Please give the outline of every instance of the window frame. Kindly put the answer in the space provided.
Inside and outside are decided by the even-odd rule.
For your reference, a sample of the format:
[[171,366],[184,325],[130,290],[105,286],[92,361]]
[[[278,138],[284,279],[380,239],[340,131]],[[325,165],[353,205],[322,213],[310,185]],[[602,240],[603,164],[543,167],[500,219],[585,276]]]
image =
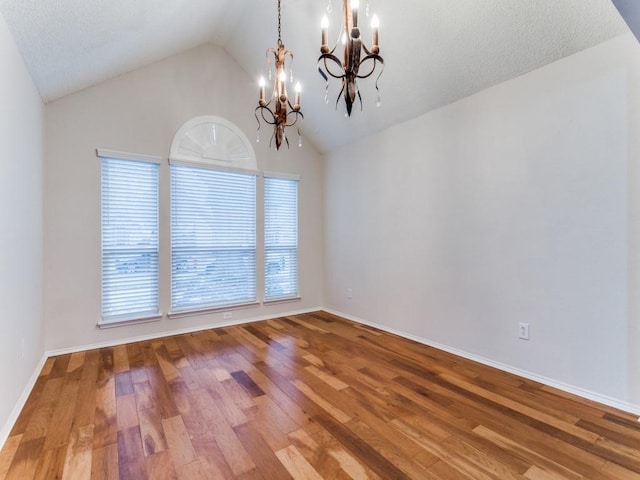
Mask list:
[[[264,253],[263,272],[264,287],[263,285],[263,304],[266,305],[301,300],[300,290],[299,229],[299,197],[300,175],[264,171],[263,176],[263,246]],[[267,288],[269,271],[268,260],[268,252],[269,248],[267,238],[268,232],[267,221],[268,223],[267,202],[267,182],[270,180],[279,180],[295,182],[296,187],[295,192],[295,246],[291,245],[277,247],[273,246],[272,248],[286,248],[290,249],[295,248],[295,281],[296,291],[279,296],[267,296]]]
[[[97,326],[102,329],[134,324],[156,321],[162,318],[160,310],[160,244],[159,240],[160,228],[159,200],[160,198],[159,169],[162,159],[159,157],[100,148],[96,148],[96,155],[100,162],[100,197],[101,265],[101,316]],[[155,253],[155,301],[155,307],[142,311],[136,311],[113,314],[105,314],[105,260],[109,247],[105,248],[105,182],[104,173],[105,161],[126,162],[155,165],[152,182],[155,187],[155,249],[151,248],[139,249],[127,248],[128,252],[144,251],[144,254]]]
[[[259,247],[258,243],[257,190],[257,183],[258,171],[245,169],[223,168],[203,162],[196,162],[170,159],[170,194],[171,198],[170,207],[170,282],[170,310],[167,316],[172,319],[184,317],[252,307],[259,305],[258,296],[258,255]],[[253,282],[254,291],[252,297],[245,300],[198,305],[190,307],[181,307],[174,304],[174,236],[174,176],[175,168],[185,168],[197,170],[206,170],[226,174],[235,174],[254,177],[253,192],[252,200],[253,204]]]

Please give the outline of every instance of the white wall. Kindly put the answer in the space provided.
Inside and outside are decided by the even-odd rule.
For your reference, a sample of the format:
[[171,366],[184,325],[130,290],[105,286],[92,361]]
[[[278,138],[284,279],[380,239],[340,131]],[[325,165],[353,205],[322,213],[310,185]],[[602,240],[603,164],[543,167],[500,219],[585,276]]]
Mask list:
[[[45,290],[44,305],[47,351],[102,343],[223,322],[222,313],[177,319],[165,319],[154,323],[101,330],[95,328],[101,313],[100,271],[101,259],[100,236],[100,172],[95,147],[167,157],[174,134],[187,120],[200,115],[214,115],[226,118],[240,127],[250,140],[254,142],[256,125],[253,111],[257,103],[257,84],[221,48],[205,45],[45,105],[45,132],[46,160],[44,189],[45,207]],[[301,174],[299,200],[300,222],[300,285],[302,301],[234,311],[232,321],[268,316],[276,316],[280,313],[317,308],[322,306],[322,174],[321,157],[311,145],[278,152],[268,150],[268,138],[263,128],[261,144],[254,144],[260,170]],[[167,313],[170,301],[169,208],[169,170],[165,160],[160,170],[160,241],[161,311]],[[262,204],[258,202],[258,226],[262,223]],[[263,282],[259,279],[259,295]],[[297,145],[297,137],[290,139]]]
[[0,368],[0,446],[9,432],[13,410],[24,391],[44,352],[42,325],[42,130],[43,104],[7,27],[4,18],[0,15],[0,144],[3,150],[0,159],[0,274]]
[[[325,304],[327,308],[577,389],[640,408],[639,319],[640,234],[629,219],[640,219],[639,175],[630,180],[629,171],[640,172],[640,74],[640,46],[630,33],[415,119],[327,155],[325,170]],[[518,340],[518,322],[530,323],[531,341]],[[353,299],[347,299],[347,288],[353,289]]]

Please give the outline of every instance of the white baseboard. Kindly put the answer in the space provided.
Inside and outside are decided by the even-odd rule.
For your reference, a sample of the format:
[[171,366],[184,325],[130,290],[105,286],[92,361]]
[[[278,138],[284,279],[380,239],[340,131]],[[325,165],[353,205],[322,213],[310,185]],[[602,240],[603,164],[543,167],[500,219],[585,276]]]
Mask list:
[[195,332],[215,328],[221,328],[248,323],[252,323],[275,318],[309,313],[321,310],[364,325],[368,325],[443,351],[541,383],[578,396],[604,404],[640,416],[640,405],[636,405],[580,388],[485,358],[442,344],[373,322],[327,308],[318,307],[308,309],[256,317],[228,322],[204,325],[182,329],[160,332],[148,335],[133,337],[106,342],[98,343],[47,351],[43,355],[36,367],[9,417],[0,431],[0,449],[2,449],[37,380],[40,373],[48,357],[100,348],[120,345],[134,342],[151,340],[169,336]]
[[597,402],[636,415],[640,415],[640,406],[565,383],[505,364],[498,362],[445,345],[399,330],[374,322],[369,321],[347,314],[327,308],[322,309],[331,314],[345,318],[349,320],[376,328],[417,342],[497,369],[523,377],[583,398]]
[[36,366],[20,397],[19,398],[10,415],[0,431],[0,450],[2,449],[20,413],[24,407],[29,396],[41,372],[48,357],[45,353]]
[[255,322],[287,316],[298,315],[322,310],[322,307],[316,307],[307,309],[259,316],[225,322],[202,325],[187,328],[164,331],[146,335],[124,338],[110,341],[52,350],[48,351],[44,354],[48,357],[78,352],[100,348],[116,346],[135,342],[152,340],[170,336],[196,332],[216,328],[221,328]]

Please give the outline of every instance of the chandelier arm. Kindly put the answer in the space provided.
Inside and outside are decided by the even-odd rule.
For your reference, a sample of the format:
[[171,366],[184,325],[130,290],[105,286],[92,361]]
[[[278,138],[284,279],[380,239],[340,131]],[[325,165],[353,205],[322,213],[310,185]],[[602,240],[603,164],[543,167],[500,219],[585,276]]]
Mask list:
[[[324,71],[329,75],[334,78],[339,79],[343,79],[346,75],[344,68],[340,60],[336,57],[329,53],[321,54],[318,60],[319,70],[320,72],[323,64],[324,66]],[[337,74],[333,73],[329,67],[330,63],[326,62],[330,60],[336,64],[342,72],[342,74]],[[329,79],[325,77],[325,81]]]
[[[378,52],[374,52],[369,49],[363,41],[362,43],[362,47],[365,52],[367,56],[374,55],[379,55],[379,53]],[[379,52],[379,48],[378,46],[378,50]]]
[[327,74],[324,72],[320,66],[317,67],[319,73],[327,83],[328,84],[329,79]]
[[260,106],[255,109],[254,114],[258,126],[257,127],[257,131],[259,132],[261,128],[261,124],[258,115],[258,109],[261,108]]
[[259,110],[260,112],[260,116],[265,123],[270,124],[270,123],[264,116],[264,110],[270,110],[266,107],[262,106],[257,106],[254,112],[254,113],[259,125],[258,129],[260,129],[260,123],[258,115]]
[[[381,102],[380,101],[380,92],[378,84],[378,82],[384,70],[384,63],[381,58],[380,61],[381,65],[382,63],[382,67],[380,71],[380,72],[376,78],[375,83],[375,87],[378,94],[378,102]],[[379,107],[379,103],[378,104]]]
[[[341,42],[338,40],[331,50],[328,51],[323,54],[335,55],[334,51],[335,52],[339,45],[341,45]],[[342,31],[344,30],[341,30],[341,34],[342,36]]]
[[[298,116],[304,117],[300,111],[295,109],[289,98],[287,98],[287,102],[289,109],[289,110],[286,114],[286,120],[285,127],[293,126],[297,121],[298,120]],[[289,116],[293,116],[295,118],[292,123],[288,123],[289,121]]]
[[[259,108],[261,117],[265,123],[269,124],[270,125],[276,125],[277,123],[276,116],[271,109],[265,106],[259,106],[256,108],[256,112]],[[270,118],[265,117],[265,111],[269,113],[270,114]]]
[[272,97],[269,101],[261,105],[257,105],[259,106],[255,108],[257,109],[258,108],[266,108],[266,109],[271,111],[271,107],[270,107],[273,101],[273,99]]
[[336,110],[339,102],[345,92],[346,82],[344,76],[343,78],[342,87],[340,91],[336,100]]
[[267,66],[268,64],[268,70],[270,73],[271,69],[271,55],[275,55],[276,54],[276,50],[272,48],[268,48],[266,51],[265,55]]
[[367,78],[375,72],[378,61],[382,66],[380,73],[378,76],[378,79],[382,73],[384,69],[384,63],[383,58],[376,54],[370,54],[365,57],[361,60],[360,65],[361,66],[367,61],[372,60],[373,64],[371,69],[368,73],[364,74],[358,74],[357,77],[362,79]]
[[[292,69],[294,61],[294,55],[292,51],[287,50],[286,52],[285,50],[284,56],[283,58],[288,56],[290,59],[288,67],[289,71],[289,80],[292,84],[293,80],[293,71]],[[285,73],[287,68],[286,62],[283,66]]]
[[[263,108],[261,111],[261,115],[263,120],[268,124],[270,125],[274,125],[277,123],[275,114],[271,109],[267,108]],[[270,117],[269,118],[265,117],[265,111],[269,113]]]
[[286,122],[285,128],[286,127],[290,127],[295,125],[298,121],[300,119],[304,120],[304,117],[302,113],[294,111],[287,113],[287,118],[292,115],[294,119],[289,124],[289,119],[287,124]]

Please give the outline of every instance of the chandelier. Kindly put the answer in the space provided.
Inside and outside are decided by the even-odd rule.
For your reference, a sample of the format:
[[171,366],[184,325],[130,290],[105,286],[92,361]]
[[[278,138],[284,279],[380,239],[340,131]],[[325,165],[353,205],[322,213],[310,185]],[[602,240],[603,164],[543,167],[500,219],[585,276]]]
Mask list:
[[[379,70],[375,83],[377,94],[377,106],[381,106],[381,99],[378,85],[378,81],[384,68],[383,58],[379,54],[379,45],[378,41],[379,29],[379,21],[377,16],[373,15],[371,22],[371,30],[372,40],[370,49],[366,46],[361,37],[359,26],[359,0],[343,0],[343,20],[338,40],[332,49],[328,43],[328,33],[329,21],[327,15],[323,17],[321,25],[322,33],[321,55],[318,59],[318,70],[326,82],[325,100],[328,104],[329,77],[341,80],[341,89],[336,101],[336,106],[343,96],[346,107],[345,117],[350,115],[354,104],[358,99],[362,111],[362,99],[358,87],[357,80],[369,77],[377,70]],[[343,60],[334,55],[340,42],[343,46]],[[331,0],[328,1],[327,14],[332,12]],[[366,7],[366,15],[369,16],[369,4],[367,0]],[[364,66],[364,74],[359,70]]]
[[[293,74],[291,68],[291,64],[293,60],[293,52],[286,50],[281,38],[281,2],[278,0],[278,36],[277,49],[271,48],[267,49],[266,56],[269,82],[272,78],[271,54],[275,59],[275,75],[273,79],[273,90],[267,102],[265,95],[266,80],[261,76],[259,83],[259,104],[255,111],[255,116],[258,124],[257,141],[260,142],[260,118],[267,124],[273,126],[273,131],[269,145],[271,148],[275,140],[275,147],[278,151],[285,141],[289,148],[289,141],[285,132],[285,128],[294,126],[299,120],[303,121],[304,117],[300,110],[300,95],[301,87],[298,81],[295,86],[295,99],[292,105],[287,92],[287,76],[286,71],[288,65],[289,71],[289,82],[293,84]],[[298,146],[302,147],[302,141],[299,129],[298,130]]]

